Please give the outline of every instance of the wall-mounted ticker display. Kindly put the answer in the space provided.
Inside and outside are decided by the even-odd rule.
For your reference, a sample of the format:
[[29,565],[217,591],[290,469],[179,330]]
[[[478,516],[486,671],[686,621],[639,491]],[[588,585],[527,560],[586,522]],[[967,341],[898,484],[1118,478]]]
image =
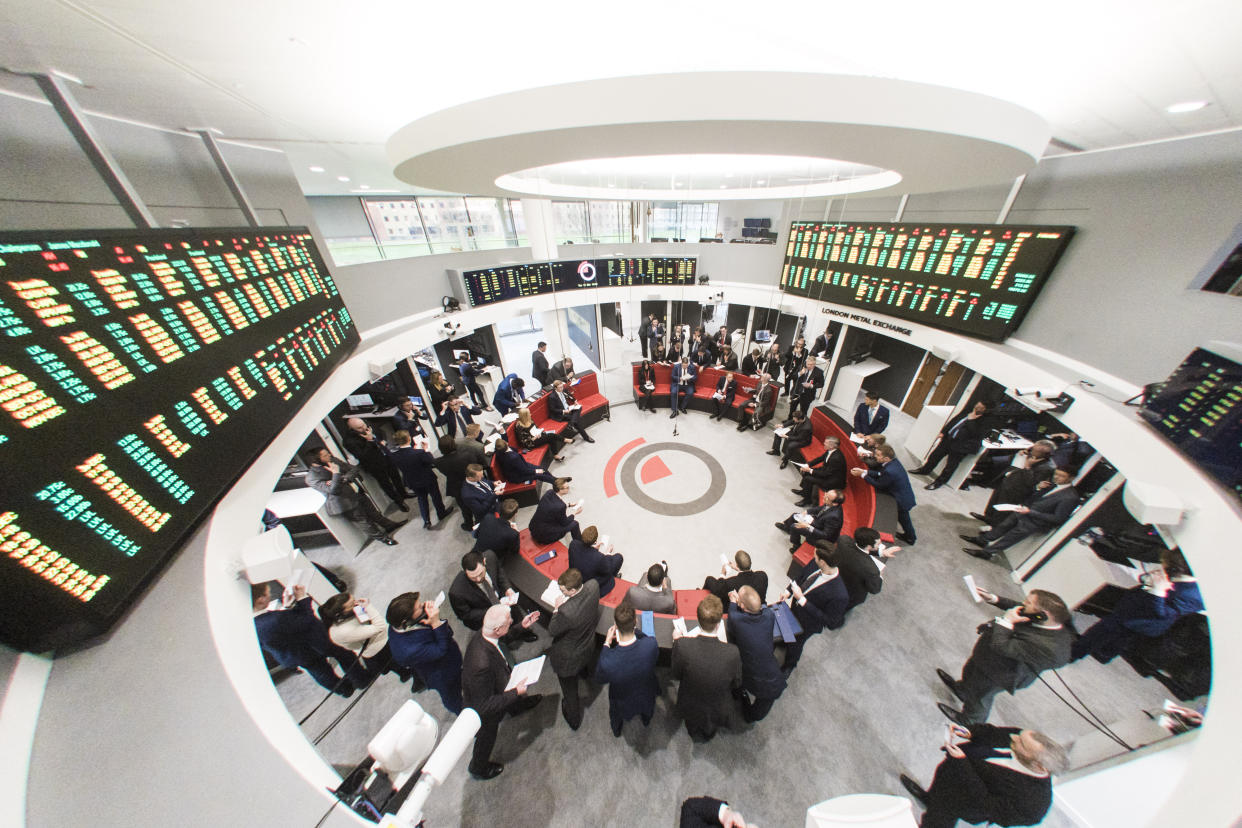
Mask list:
[[[195,229],[0,233],[0,467],[4,469],[0,498],[0,639],[17,648],[39,651],[74,643],[104,632],[136,598],[240,474],[360,339],[309,232],[304,228]],[[254,516],[257,532],[263,504],[257,503]]]
[[1016,330],[1074,233],[1070,226],[793,222],[780,279],[784,292],[877,312],[971,336],[1000,341]]
[[517,298],[534,296],[561,291],[572,291],[585,288],[639,286],[684,286],[696,284],[696,258],[648,258],[579,259],[505,266],[461,272],[466,297],[474,307]]
[[1192,352],[1144,403],[1141,415],[1155,430],[1175,445],[1181,452],[1230,489],[1238,498],[1242,500],[1242,364],[1211,350],[1200,348]]

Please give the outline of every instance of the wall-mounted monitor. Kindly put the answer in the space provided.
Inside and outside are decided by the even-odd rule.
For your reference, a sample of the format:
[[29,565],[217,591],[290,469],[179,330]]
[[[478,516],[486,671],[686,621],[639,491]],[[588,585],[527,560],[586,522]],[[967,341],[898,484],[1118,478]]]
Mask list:
[[[318,386],[358,343],[359,336],[307,228],[204,229],[21,232],[0,234],[0,552],[0,640],[33,652],[57,648],[97,636],[116,622],[232,484]],[[254,532],[260,531],[262,502],[254,504]]]
[[695,284],[696,258],[649,257],[645,258],[578,259],[505,266],[461,272],[465,298],[475,307],[509,299],[563,291],[569,292],[584,288],[638,286],[687,286]]
[[1155,430],[1171,442],[1187,457],[1209,473],[1242,499],[1242,362],[1209,348],[1198,348],[1189,355],[1176,370],[1147,397],[1140,414]]
[[782,289],[793,294],[880,313],[979,338],[1001,341],[1016,330],[1075,232],[1072,226],[853,223],[800,221],[792,224],[780,281]]

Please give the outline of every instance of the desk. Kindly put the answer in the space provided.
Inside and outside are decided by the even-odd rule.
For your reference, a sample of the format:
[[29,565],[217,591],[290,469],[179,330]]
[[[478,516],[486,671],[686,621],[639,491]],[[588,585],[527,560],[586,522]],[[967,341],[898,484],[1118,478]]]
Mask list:
[[270,496],[266,507],[282,519],[306,515],[316,515],[327,530],[343,548],[357,555],[368,540],[366,534],[353,523],[343,517],[329,515],[326,510],[326,499],[321,493],[309,488],[275,492]]
[[1003,434],[996,441],[984,440],[981,444],[980,450],[972,455],[968,455],[955,471],[948,481],[948,485],[953,488],[959,488],[969,477],[979,459],[994,452],[1003,451],[1019,451],[1030,447],[1034,444],[1025,438],[1018,436],[1010,436]]
[[838,370],[828,402],[840,410],[847,412],[852,421],[859,393],[866,378],[887,369],[889,365],[878,360],[869,358],[855,364],[841,366]]
[[1055,593],[1061,597],[1069,607],[1076,608],[1102,587],[1109,584],[1125,589],[1133,588],[1139,584],[1138,577],[1142,570],[1113,563],[1097,556],[1086,542],[1075,539],[1067,543],[1025,583],[1027,589],[1044,589]]

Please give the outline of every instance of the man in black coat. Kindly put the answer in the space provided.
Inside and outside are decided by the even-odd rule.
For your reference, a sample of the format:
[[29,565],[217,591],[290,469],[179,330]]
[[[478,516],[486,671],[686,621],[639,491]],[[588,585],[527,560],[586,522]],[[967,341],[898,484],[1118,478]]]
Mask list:
[[364,420],[357,418],[349,418],[346,423],[347,428],[342,436],[343,447],[358,460],[358,464],[362,469],[375,478],[387,496],[400,508],[405,510],[406,491],[400,473],[388,456],[389,450],[385,444]]
[[1031,590],[1022,604],[979,590],[979,597],[1005,611],[1003,616],[979,627],[980,634],[970,657],[963,667],[960,680],[956,680],[944,670],[937,668],[937,675],[964,704],[960,712],[942,703],[937,706],[948,719],[967,728],[987,720],[994,697],[1001,692],[1013,693],[1034,683],[1041,671],[1060,668],[1070,661],[1074,634],[1070,622],[1070,611],[1059,596],[1043,590]]
[[829,551],[831,564],[839,570],[849,598],[847,610],[866,601],[868,595],[879,594],[883,585],[884,559],[894,557],[898,547],[887,547],[882,551],[879,533],[869,526],[856,529],[853,537],[843,533],[831,547],[824,546]]
[[826,629],[835,630],[843,625],[848,604],[848,594],[838,570],[831,565],[829,552],[817,548],[815,557],[790,585],[787,600],[791,610],[803,631],[786,649],[783,671],[787,677],[797,665],[808,638]]
[[581,726],[583,716],[579,692],[579,679],[584,678],[595,657],[595,632],[599,618],[599,587],[593,579],[585,581],[579,571],[571,567],[561,574],[557,581],[563,600],[555,606],[548,628],[552,643],[548,651],[548,660],[559,681],[562,693],[561,709],[563,717],[573,731]]
[[606,596],[615,588],[615,580],[623,564],[623,557],[620,553],[605,554],[599,546],[599,531],[593,524],[582,530],[581,537],[572,539],[568,546],[568,565],[578,570],[584,579],[597,583],[601,596]]
[[749,586],[744,586],[734,592],[727,611],[728,619],[727,625],[728,637],[738,648],[742,665],[742,705],[744,721],[753,722],[763,720],[788,684],[782,673],[774,652],[775,610],[764,605],[759,593]]
[[537,349],[532,354],[532,376],[541,388],[548,384],[549,364],[546,356],[547,342],[540,341],[537,345]]
[[474,517],[462,500],[462,487],[465,481],[467,466],[473,463],[484,467],[487,462],[482,447],[472,440],[463,440],[459,442],[452,436],[444,435],[437,441],[441,456],[436,458],[434,462],[436,468],[446,479],[445,491],[456,499],[462,511],[462,529],[469,530],[473,528]]
[[[461,571],[455,577],[449,589],[448,598],[452,609],[466,627],[473,630],[480,630],[487,611],[494,606],[503,605],[511,615],[514,622],[521,622],[508,633],[513,640],[534,641],[537,636],[529,629],[538,618],[538,611],[524,617],[522,611],[516,603],[517,594],[511,587],[495,554],[489,551],[481,553],[471,551],[461,558]],[[507,604],[501,603],[504,598]]]
[[1041,822],[1052,804],[1051,774],[1062,772],[1067,765],[1065,749],[1045,735],[1036,731],[979,724],[967,728],[955,727],[943,747],[946,757],[937,768],[931,787],[925,790],[909,777],[901,774],[900,780],[908,792],[926,808],[920,825],[924,828],[952,828],[961,820],[972,824],[985,823],[1003,826],[1030,826]]
[[506,481],[522,484],[537,480],[549,483],[553,483],[556,478],[545,469],[534,465],[527,461],[520,452],[509,446],[508,442],[503,439],[496,439],[494,451],[495,451],[500,472]]
[[512,521],[519,508],[518,502],[510,497],[500,501],[498,511],[484,515],[476,532],[476,542],[472,550],[481,553],[487,549],[493,552],[502,560],[520,552],[520,535]]
[[823,370],[816,365],[816,359],[812,356],[807,356],[802,366],[792,381],[790,403],[791,411],[795,408],[801,409],[804,413],[808,412],[825,383],[825,376]]
[[1059,468],[1054,472],[1052,480],[1038,485],[1035,494],[992,529],[975,536],[961,535],[962,539],[980,548],[963,548],[965,552],[979,558],[988,559],[1031,535],[1048,532],[1064,524],[1080,501],[1080,495],[1071,483],[1072,478],[1069,470]]
[[742,684],[742,665],[738,648],[733,644],[720,641],[716,634],[723,615],[723,607],[719,599],[710,595],[701,600],[697,608],[698,634],[685,636],[675,631],[671,655],[671,676],[680,682],[676,706],[685,723],[688,734],[696,741],[711,740],[719,727],[735,728],[737,724],[737,701],[735,692]]
[[708,576],[701,587],[717,597],[723,604],[728,602],[730,593],[746,586],[753,588],[762,599],[767,595],[768,577],[764,571],[752,570],[752,558],[745,550],[738,550],[733,557],[732,565],[725,563],[721,569],[721,577]]
[[[547,544],[559,541],[568,531],[574,539],[581,539],[581,532],[578,522],[569,515],[569,506],[568,502],[570,478],[564,477],[555,479],[551,489],[542,496],[530,521],[529,528],[532,540],[539,544]],[[580,510],[580,505],[574,504],[575,514]]]
[[444,519],[454,508],[444,506],[439,487],[439,482],[434,471],[434,458],[426,448],[425,438],[420,437],[417,445],[412,445],[410,434],[403,430],[398,430],[394,435],[394,442],[398,447],[391,453],[391,460],[400,472],[406,486],[413,491],[418,501],[424,529],[431,529],[429,502],[436,510],[437,522]]
[[807,463],[808,468],[800,469],[802,478],[798,487],[790,491],[801,496],[797,506],[816,506],[815,489],[844,491],[847,483],[847,466],[845,458],[839,447],[840,443],[836,436],[827,436],[824,440],[825,452]]
[[586,442],[591,443],[596,442],[586,431],[581,422],[581,408],[563,380],[557,379],[553,381],[553,388],[548,397],[548,414],[551,419],[570,424],[566,432],[568,436],[581,435]]
[[678,828],[755,828],[747,823],[741,814],[731,809],[726,801],[707,796],[686,798],[681,805]]
[[1010,467],[996,484],[983,513],[970,512],[971,516],[993,527],[1007,517],[1008,513],[996,510],[996,506],[1003,504],[1021,504],[1035,492],[1038,484],[1051,480],[1056,467],[1050,458],[1056,446],[1049,440],[1041,440],[1019,454],[1025,458],[1020,466]]
[[[781,427],[789,430],[783,437],[780,433],[774,435],[772,447],[766,454],[782,457],[780,468],[784,469],[792,458],[802,459],[801,449],[810,444],[813,438],[813,428],[804,411],[796,407],[791,410],[791,416],[783,422]],[[784,448],[780,446],[784,439]]]
[[949,420],[939,435],[939,442],[923,464],[918,469],[910,470],[910,474],[929,475],[942,460],[946,461],[943,469],[925,488],[929,490],[937,489],[946,483],[966,456],[979,451],[982,440],[987,432],[986,405],[982,402],[977,402],[970,412],[957,415]]
[[505,714],[517,714],[537,706],[543,697],[536,694],[528,694],[525,680],[519,683],[512,690],[505,690],[511,671],[510,659],[502,651],[502,640],[509,632],[512,621],[506,607],[496,606],[486,612],[481,629],[471,638],[463,658],[462,682],[463,700],[466,706],[474,709],[481,720],[468,770],[477,779],[491,779],[503,772],[503,764],[491,762],[491,754],[495,744],[500,723]]
[[499,500],[498,496],[504,487],[503,483],[494,484],[485,477],[485,466],[478,464],[472,463],[466,467],[466,478],[462,486],[460,501],[467,510],[475,517],[476,521],[496,509]]
[[836,490],[825,491],[825,504],[821,507],[814,507],[808,511],[813,520],[809,523],[797,520],[796,515],[791,515],[783,521],[774,524],[776,528],[788,534],[792,552],[796,552],[803,542],[812,543],[821,542],[830,545],[835,544],[843,526],[844,518],[842,507],[844,495]]
[[[321,686],[345,697],[352,696],[357,686],[365,687],[369,681],[367,671],[356,654],[335,644],[329,639],[326,628],[314,614],[304,586],[293,587],[294,602],[286,609],[271,609],[272,598],[271,583],[252,585],[252,600],[256,635],[262,648],[277,662],[288,669],[303,669]],[[328,657],[334,658],[345,673],[345,678],[338,677],[327,661]]]

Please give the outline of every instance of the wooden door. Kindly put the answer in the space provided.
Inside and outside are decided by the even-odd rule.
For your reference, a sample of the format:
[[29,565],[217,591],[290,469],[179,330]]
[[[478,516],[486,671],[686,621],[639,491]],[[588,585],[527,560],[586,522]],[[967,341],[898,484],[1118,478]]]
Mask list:
[[932,354],[928,353],[914,381],[911,386],[901,410],[912,417],[917,418],[925,404],[926,399],[933,386],[942,366],[945,362]]
[[962,365],[952,362],[945,367],[944,372],[932,393],[928,405],[947,405],[953,393],[959,385],[967,371]]

